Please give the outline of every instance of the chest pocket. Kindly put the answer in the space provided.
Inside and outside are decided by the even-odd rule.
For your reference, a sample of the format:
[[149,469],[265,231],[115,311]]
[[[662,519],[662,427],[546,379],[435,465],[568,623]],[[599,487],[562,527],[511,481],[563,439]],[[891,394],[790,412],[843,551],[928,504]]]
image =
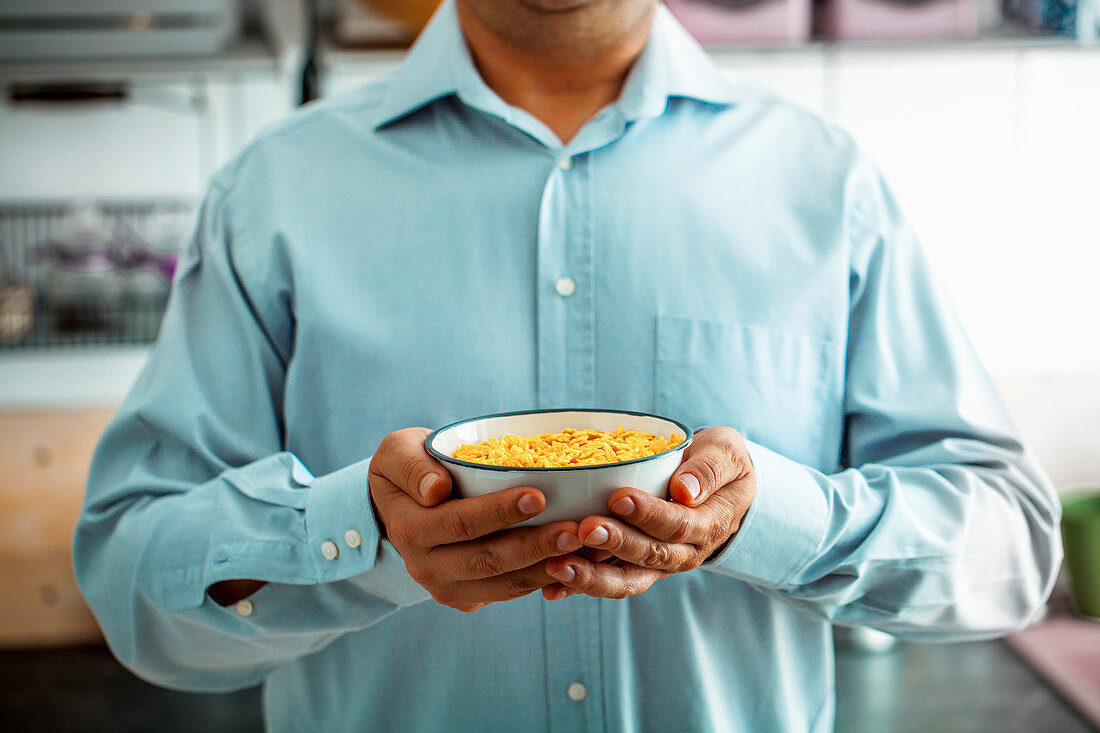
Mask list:
[[746,438],[798,461],[828,471],[835,470],[839,454],[843,420],[836,344],[830,341],[750,325],[658,316],[656,340],[655,411],[695,426],[728,425],[740,431]]

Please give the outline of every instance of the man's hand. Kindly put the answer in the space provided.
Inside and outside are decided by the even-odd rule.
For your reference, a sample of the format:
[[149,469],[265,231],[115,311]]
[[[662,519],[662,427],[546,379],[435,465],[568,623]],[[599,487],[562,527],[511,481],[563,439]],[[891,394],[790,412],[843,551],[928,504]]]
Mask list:
[[590,515],[580,523],[578,535],[587,547],[607,552],[616,559],[609,563],[595,563],[573,554],[547,561],[547,571],[560,583],[542,588],[546,600],[558,600],[580,592],[594,597],[623,598],[639,594],[663,577],[697,568],[736,533],[756,493],[756,480],[743,437],[730,427],[711,427],[697,433],[693,443],[684,451],[684,460],[669,482],[670,501],[656,498],[636,489],[622,488],[612,494],[607,505],[619,519]]
[[517,487],[480,497],[449,500],[452,488],[450,474],[426,452],[425,441],[429,431],[424,428],[409,428],[386,435],[372,459],[369,470],[370,495],[385,534],[402,557],[411,578],[428,590],[437,602],[469,613],[490,603],[521,597],[555,582],[546,572],[545,559],[581,549],[577,522],[559,522],[543,526],[507,529],[510,525],[537,515],[545,508],[545,496],[535,488]]

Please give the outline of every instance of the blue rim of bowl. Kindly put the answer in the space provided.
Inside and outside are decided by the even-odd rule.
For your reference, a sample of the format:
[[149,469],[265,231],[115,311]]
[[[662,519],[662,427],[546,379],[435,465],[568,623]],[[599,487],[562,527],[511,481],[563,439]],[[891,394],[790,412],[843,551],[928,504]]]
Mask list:
[[[561,408],[557,409],[539,409],[492,414],[461,420],[434,430],[426,439],[426,447],[429,454],[441,462],[473,468],[501,472],[545,472],[587,470],[624,466],[653,460],[686,449],[693,441],[694,431],[680,421],[657,414],[631,411],[593,408]],[[448,456],[435,449],[432,444],[437,435],[454,427],[467,423],[497,418],[537,414],[564,413],[582,413],[594,413],[616,414],[659,419],[676,425],[684,432],[685,438],[683,442],[670,450],[641,458],[618,462],[585,466],[545,467],[525,467],[499,466],[465,461]]]

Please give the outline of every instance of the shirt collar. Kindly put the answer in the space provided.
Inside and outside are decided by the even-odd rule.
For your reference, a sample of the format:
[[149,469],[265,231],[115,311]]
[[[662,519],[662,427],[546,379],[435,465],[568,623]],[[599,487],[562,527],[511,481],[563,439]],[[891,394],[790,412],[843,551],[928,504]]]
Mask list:
[[[381,128],[443,98],[457,94],[465,103],[491,111],[507,118],[516,111],[507,105],[484,83],[476,69],[460,28],[453,0],[446,0],[413,46],[391,83],[377,114],[376,127]],[[616,107],[627,121],[660,116],[671,97],[682,97],[722,106],[734,104],[738,85],[726,76],[661,3],[658,7],[649,41],[628,75]]]

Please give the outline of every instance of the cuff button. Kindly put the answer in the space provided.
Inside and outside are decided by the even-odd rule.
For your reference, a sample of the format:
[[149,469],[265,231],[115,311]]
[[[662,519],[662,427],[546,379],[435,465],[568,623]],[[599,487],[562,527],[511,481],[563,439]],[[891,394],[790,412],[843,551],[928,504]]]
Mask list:
[[254,608],[253,603],[246,599],[238,602],[235,607],[238,614],[243,617],[248,617],[252,615]]
[[330,540],[321,543],[320,549],[322,556],[327,560],[335,560],[339,553],[338,549],[336,544]]
[[344,537],[345,543],[352,549],[358,548],[364,543],[361,535],[357,530],[352,529],[345,532]]

